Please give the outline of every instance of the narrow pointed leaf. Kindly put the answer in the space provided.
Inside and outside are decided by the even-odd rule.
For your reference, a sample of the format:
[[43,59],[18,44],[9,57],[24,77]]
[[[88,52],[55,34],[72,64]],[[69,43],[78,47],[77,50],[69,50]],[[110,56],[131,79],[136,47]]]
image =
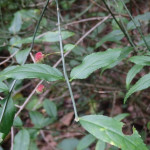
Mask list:
[[123,123],[120,122],[110,117],[105,116],[101,115],[90,115],[82,117],[81,117],[79,121],[84,128],[85,129],[90,133],[96,137],[96,138],[101,140],[110,144],[118,147],[122,149],[123,150],[148,150],[146,146],[143,142],[140,136],[136,130],[137,129],[133,128],[133,133],[131,136],[127,135],[124,135],[122,132]]
[[19,66],[12,66],[6,69],[0,73],[0,79],[1,81],[9,78],[19,79],[32,78],[37,78],[49,81],[54,81],[63,79],[62,74],[60,71],[55,68],[49,66],[44,64],[25,64],[27,65]]
[[[4,101],[2,107],[1,111],[0,110],[1,114],[0,112],[1,117],[0,124],[0,132],[5,133],[3,134],[8,134],[10,130],[12,125],[13,125],[13,123],[15,112],[15,108],[13,102],[13,100],[11,98],[9,99],[8,100],[7,106],[5,107],[3,106],[6,104],[7,98],[2,101]],[[4,113],[2,113],[3,111],[4,111]],[[5,111],[3,110],[5,109]],[[2,115],[3,114],[3,117]]]
[[88,77],[91,73],[100,68],[108,66],[116,61],[118,60],[116,59],[120,56],[121,50],[122,49],[110,49],[104,52],[101,52],[93,53],[85,57],[82,63],[78,66],[74,68],[73,69],[71,72],[71,79],[84,79]]
[[134,65],[128,72],[126,80],[126,88],[129,89],[130,85],[131,82],[136,75],[138,73],[142,70],[143,66],[141,65]]
[[129,60],[134,63],[140,65],[150,65],[150,56],[134,56],[129,59]]
[[146,89],[149,87],[150,87],[150,73],[145,75],[137,81],[136,84],[131,87],[127,93],[124,99],[124,102],[126,102],[126,101],[130,95],[131,95],[136,92]]

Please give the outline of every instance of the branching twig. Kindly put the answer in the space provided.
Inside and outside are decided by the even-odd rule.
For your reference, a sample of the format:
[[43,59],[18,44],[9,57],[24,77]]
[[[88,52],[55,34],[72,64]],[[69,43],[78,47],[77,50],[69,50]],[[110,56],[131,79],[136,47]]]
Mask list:
[[[110,16],[110,15],[106,17],[101,21],[99,22],[89,30],[75,43],[76,47],[80,42],[84,41],[82,40],[84,39],[94,30],[100,25],[106,21]],[[57,64],[61,64],[59,63],[63,60],[60,58],[54,66],[55,67],[59,65]],[[72,51],[68,51],[64,54],[64,58],[65,57]]]

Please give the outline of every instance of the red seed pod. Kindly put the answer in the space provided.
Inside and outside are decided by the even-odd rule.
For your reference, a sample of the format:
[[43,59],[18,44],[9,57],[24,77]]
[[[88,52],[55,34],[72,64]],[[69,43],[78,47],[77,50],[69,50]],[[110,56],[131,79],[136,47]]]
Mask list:
[[43,84],[41,84],[36,88],[36,92],[39,94],[43,93],[44,89],[45,88]]
[[41,52],[39,52],[35,54],[35,62],[41,62],[44,58],[44,54]]

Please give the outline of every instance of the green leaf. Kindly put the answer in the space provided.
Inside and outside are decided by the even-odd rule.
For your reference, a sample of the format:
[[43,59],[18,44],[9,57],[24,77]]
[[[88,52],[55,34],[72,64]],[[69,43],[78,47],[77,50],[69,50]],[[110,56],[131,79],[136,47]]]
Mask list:
[[4,83],[0,81],[0,92],[4,92],[9,90],[7,86],[6,87],[6,83],[5,85]]
[[150,56],[145,56],[141,55],[143,56],[134,56],[129,59],[130,61],[138,65],[150,65]]
[[29,128],[27,129],[30,135],[30,139],[33,140],[37,140],[39,134],[39,130],[38,129],[33,127],[34,128]]
[[106,147],[106,143],[100,140],[99,139],[96,145],[96,149],[94,150],[105,150]]
[[6,136],[6,134],[0,132],[0,144],[1,144]]
[[31,141],[29,146],[29,150],[38,150],[38,148],[35,142]]
[[18,127],[24,126],[23,125],[23,123],[21,119],[19,119],[21,118],[17,116],[14,120],[13,125],[13,126]]
[[45,100],[44,101],[44,107],[47,113],[50,117],[52,117],[56,118],[57,116],[57,108],[54,102],[51,101],[47,99]]
[[136,84],[131,87],[127,93],[124,99],[124,103],[125,103],[129,96],[136,92],[146,89],[150,86],[150,73],[145,75],[137,81]]
[[101,115],[89,115],[87,116],[81,117],[79,121],[84,128],[85,129],[94,136],[99,139],[110,144],[118,147],[122,149],[123,150],[148,150],[142,140],[135,128],[133,128],[133,133],[131,136],[127,135],[124,135],[122,132],[123,123],[120,122],[110,117],[105,116]]
[[150,19],[150,12],[147,12],[147,13],[140,15],[139,15],[135,17],[134,16],[134,20],[136,24],[136,26],[134,24],[133,21],[130,21],[127,26],[128,31],[129,30],[137,28],[135,27],[137,26],[141,26],[140,25],[139,21],[149,21]]
[[[2,100],[4,104],[2,105],[3,107],[2,106],[1,116],[3,111],[4,111],[4,113],[2,119],[0,123],[0,132],[5,133],[3,134],[8,134],[10,130],[12,125],[13,125],[13,122],[15,114],[15,108],[13,102],[14,101],[10,98],[9,98],[7,103],[7,98],[3,99],[5,100]],[[4,110],[5,108],[5,112]]]
[[76,79],[84,79],[88,77],[91,73],[100,68],[108,66],[116,61],[118,60],[116,59],[120,56],[121,50],[122,49],[108,49],[107,51],[101,52],[93,53],[85,57],[82,63],[78,66],[74,68],[73,69],[71,72],[71,80]]
[[38,109],[42,107],[43,105],[43,103],[39,103],[39,101],[38,97],[33,97],[31,101],[28,101],[30,102],[26,105],[26,109],[30,111]]
[[113,146],[110,148],[108,149],[110,150],[119,150],[117,147]]
[[[43,42],[58,42],[59,40],[59,32],[57,31],[55,32],[48,32],[41,38]],[[64,40],[74,35],[74,33],[69,31],[62,31],[61,33],[63,41]]]
[[21,14],[17,12],[18,13],[15,13],[13,21],[12,21],[10,26],[9,29],[10,33],[16,34],[17,33],[20,31],[22,24]]
[[142,70],[143,66],[141,65],[134,65],[128,72],[126,79],[126,88],[129,89],[130,85],[131,82],[136,75],[138,73]]
[[128,116],[129,116],[129,113],[123,113],[121,114],[120,114],[114,117],[112,117],[118,121],[121,121],[122,120]]
[[20,42],[21,38],[18,36],[17,35],[13,36],[10,40],[9,43],[11,46],[10,45],[8,49],[10,53],[11,54],[12,54],[16,52],[17,51],[19,51],[20,47],[21,49],[22,43],[18,43],[19,40]]
[[96,43],[96,48],[100,47],[102,44],[108,41],[114,42],[118,42],[120,40],[124,37],[124,35],[121,30],[115,30],[111,32],[105,36],[99,41],[101,42]]
[[19,11],[17,12],[20,13],[22,20],[23,24],[22,22],[22,27],[20,28],[24,30],[29,27],[35,23],[35,20],[38,20],[39,15],[40,11],[41,10],[35,9],[30,9],[24,10],[26,9],[22,9]]
[[118,64],[124,59],[128,56],[133,49],[132,47],[127,47],[119,49],[121,50],[121,54],[120,55],[117,59],[118,60],[113,63],[105,67],[103,67],[102,72],[106,70],[107,69],[108,69],[112,68]]
[[[35,40],[35,43],[48,42],[59,42],[59,32],[58,31],[52,32],[48,31],[50,32],[43,33],[42,35],[38,35],[41,37],[37,38],[36,36]],[[63,31],[61,32],[62,36],[63,41],[64,40],[74,35],[74,33],[69,31]],[[28,37],[28,38],[20,40],[21,41],[17,41],[14,45],[18,44],[19,43],[24,44],[28,43],[32,43],[32,41],[33,37]]]
[[48,66],[50,65],[40,64],[26,64],[22,66],[13,66],[9,67],[1,72],[0,73],[0,81],[5,80],[9,78],[19,79],[32,78],[37,78],[49,81],[54,81],[63,79],[62,74],[60,71],[55,68]]
[[30,49],[27,49],[19,51],[16,55],[16,59],[18,63],[22,65],[26,60],[28,55],[30,51]]
[[64,47],[64,51],[66,52],[71,50],[75,48],[76,46],[77,45],[70,44],[66,44]]
[[29,113],[30,115],[30,117],[32,121],[35,126],[36,127],[40,129],[41,128],[48,125],[49,124],[54,120],[49,118],[44,118],[44,116],[40,113],[36,111],[33,112],[33,111]]
[[77,146],[77,150],[85,150],[85,148],[88,148],[96,139],[93,135],[89,134],[87,135],[80,140]]
[[[150,46],[150,35],[146,36],[144,36],[145,39],[148,45]],[[145,44],[145,43],[143,39],[141,39],[137,45],[140,46],[146,45]]]
[[29,148],[30,140],[30,136],[27,130],[23,129],[19,131],[15,137],[14,142],[14,149],[12,150],[23,150],[21,149],[25,150],[28,150]]
[[58,144],[58,148],[62,150],[75,150],[76,147],[79,141],[75,138],[71,138],[67,139],[61,140],[63,141]]

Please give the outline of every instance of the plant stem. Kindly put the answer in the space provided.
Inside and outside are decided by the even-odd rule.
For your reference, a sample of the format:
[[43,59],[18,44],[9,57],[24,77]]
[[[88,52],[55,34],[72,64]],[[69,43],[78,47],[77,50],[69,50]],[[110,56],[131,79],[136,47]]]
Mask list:
[[132,47],[134,47],[135,50],[135,45],[134,44],[124,29],[120,24],[113,13],[112,12],[111,10],[105,1],[106,0],[102,0],[105,6],[108,10],[112,16],[115,21],[118,25],[121,30],[124,34],[127,39]]
[[[146,41],[144,36],[141,30],[137,25],[134,19],[131,14],[126,5],[123,1],[124,0],[121,0],[121,2],[125,8],[132,21],[139,32],[148,50],[150,51],[150,47],[148,46],[147,41]],[[139,22],[139,21],[138,20],[138,22]]]
[[[135,50],[136,48],[136,47],[133,41],[132,40],[132,39],[127,30],[121,18],[121,16],[119,11],[118,9],[118,12],[121,24],[122,27],[126,33],[129,39],[132,43],[134,47]],[[116,0],[114,0],[115,3],[119,10],[119,8],[119,7]]]
[[57,11],[58,25],[59,34],[60,48],[62,60],[63,68],[64,75],[66,82],[67,83],[71,98],[74,110],[75,116],[75,121],[79,122],[77,121],[79,121],[79,117],[78,116],[75,102],[72,90],[68,77],[66,70],[65,60],[64,57],[64,53],[62,39],[61,31],[60,22],[60,14],[59,9],[58,0],[55,0],[56,2]]

